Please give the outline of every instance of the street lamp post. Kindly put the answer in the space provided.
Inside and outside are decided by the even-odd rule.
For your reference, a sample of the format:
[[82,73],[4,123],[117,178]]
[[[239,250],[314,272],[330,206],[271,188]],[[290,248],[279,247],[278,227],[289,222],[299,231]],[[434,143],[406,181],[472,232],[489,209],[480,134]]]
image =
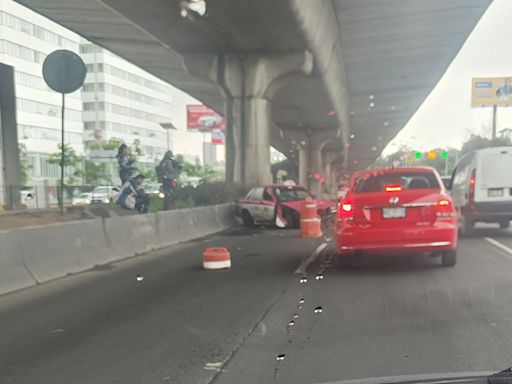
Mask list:
[[159,123],[162,128],[166,130],[167,136],[167,149],[169,152],[170,148],[170,130],[177,130],[173,123],[169,122],[165,123]]

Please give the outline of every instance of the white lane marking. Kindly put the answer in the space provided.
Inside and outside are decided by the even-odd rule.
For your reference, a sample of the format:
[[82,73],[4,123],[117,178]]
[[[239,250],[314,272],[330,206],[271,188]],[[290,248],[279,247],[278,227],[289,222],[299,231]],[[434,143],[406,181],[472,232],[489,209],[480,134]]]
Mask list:
[[57,329],[50,330],[50,333],[57,334],[55,333],[60,333],[64,332],[64,329],[59,328]]
[[206,370],[211,370],[219,372],[222,370],[223,362],[216,362],[212,363],[206,363],[206,365],[202,368]]
[[512,248],[511,248],[492,238],[487,237],[483,238],[489,243],[502,250],[506,252],[507,253],[506,256],[508,259],[512,260]]
[[263,322],[261,322],[260,326],[261,330],[260,333],[261,331],[261,336],[265,336],[265,335],[267,331],[267,327],[265,323]]
[[297,274],[305,274],[307,268],[319,255],[328,245],[328,244],[329,243],[325,242],[321,244],[317,247],[317,248],[308,258],[303,261],[295,271],[294,273]]

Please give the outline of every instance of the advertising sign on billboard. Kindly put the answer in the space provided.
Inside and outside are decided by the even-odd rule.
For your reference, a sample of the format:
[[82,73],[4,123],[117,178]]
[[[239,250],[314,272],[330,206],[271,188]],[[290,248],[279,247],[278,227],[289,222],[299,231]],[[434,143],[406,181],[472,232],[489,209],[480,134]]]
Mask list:
[[217,145],[224,145],[225,143],[225,136],[223,131],[219,130],[212,130],[211,135],[211,140],[212,144]]
[[512,105],[512,77],[494,77],[492,78],[474,78],[472,81],[472,107],[491,106],[508,106]]
[[216,112],[210,108],[204,105],[187,105],[187,126],[189,130],[210,131],[214,129],[225,129],[225,121],[223,117]]

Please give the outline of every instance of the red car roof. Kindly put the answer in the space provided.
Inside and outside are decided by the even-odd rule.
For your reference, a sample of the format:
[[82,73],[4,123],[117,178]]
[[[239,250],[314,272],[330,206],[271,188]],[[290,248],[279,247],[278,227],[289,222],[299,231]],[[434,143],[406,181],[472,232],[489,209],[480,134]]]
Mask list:
[[374,169],[359,171],[355,172],[352,177],[370,175],[377,174],[375,173],[384,174],[406,173],[423,172],[433,172],[436,170],[431,167],[400,167],[398,168],[386,168]]

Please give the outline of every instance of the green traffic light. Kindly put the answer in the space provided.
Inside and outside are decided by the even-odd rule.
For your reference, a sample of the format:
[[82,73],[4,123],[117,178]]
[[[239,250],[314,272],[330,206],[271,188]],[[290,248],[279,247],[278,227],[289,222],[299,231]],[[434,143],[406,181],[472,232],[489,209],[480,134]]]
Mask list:
[[446,159],[448,156],[448,152],[442,152],[442,158]]
[[423,155],[419,152],[415,152],[417,153],[415,155],[416,159],[420,159],[422,156]]

